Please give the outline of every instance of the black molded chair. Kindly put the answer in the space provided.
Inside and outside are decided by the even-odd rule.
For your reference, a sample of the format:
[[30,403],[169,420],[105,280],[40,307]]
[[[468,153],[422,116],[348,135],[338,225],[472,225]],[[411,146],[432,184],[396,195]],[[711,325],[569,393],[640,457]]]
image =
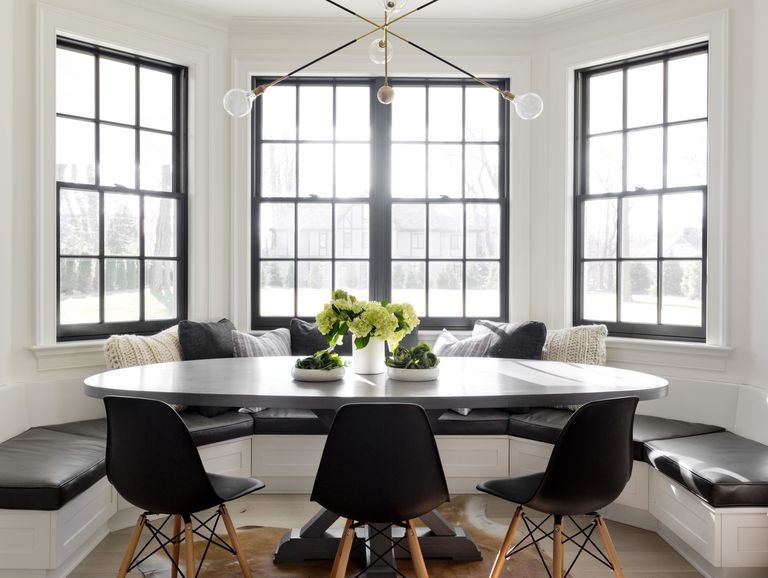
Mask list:
[[[553,539],[553,569],[550,576],[561,578],[569,573],[581,553],[585,551],[610,568],[617,578],[624,577],[614,546],[602,516],[596,512],[614,501],[622,492],[631,475],[633,463],[633,421],[638,398],[613,399],[588,403],[577,410],[564,427],[555,445],[545,472],[514,478],[491,480],[478,485],[477,489],[519,505],[512,520],[490,575],[491,578],[498,578],[507,559],[516,552],[533,545],[544,563],[538,541],[549,537]],[[564,572],[564,542],[575,542],[579,548],[569,568]],[[548,514],[547,519],[537,524],[522,511],[524,506]],[[526,536],[512,547],[516,530],[522,519],[527,529]],[[568,518],[578,530],[574,535],[564,535],[564,517]],[[591,538],[595,528],[599,531],[607,553],[603,552]],[[591,523],[584,526],[576,522],[572,516],[592,515]],[[554,528],[551,533],[541,529],[550,517],[554,517]],[[589,549],[588,544],[596,549],[597,555]],[[544,535],[535,538],[536,531]],[[575,540],[581,536],[581,544]]]
[[[409,404],[350,404],[341,408],[336,415],[326,442],[310,499],[332,512],[347,519],[331,574],[332,578],[344,578],[356,528],[368,523],[405,528],[405,537],[393,541],[393,547],[404,547],[400,544],[405,538],[418,578],[428,578],[413,520],[431,511],[449,499],[446,481],[434,437],[425,412],[420,406]],[[374,558],[388,563],[381,553],[377,554],[372,551]]]
[[[128,502],[144,510],[136,524],[118,574],[121,578],[151,555],[162,549],[171,558],[173,578],[181,571],[179,564],[180,543],[186,541],[186,578],[197,576],[211,543],[224,548],[236,556],[245,577],[251,577],[246,558],[241,549],[235,528],[224,503],[239,498],[264,487],[263,483],[257,479],[226,476],[207,473],[187,427],[173,408],[161,401],[137,398],[110,396],[104,398],[108,425],[106,464],[108,479]],[[204,553],[196,570],[193,542],[194,533],[208,540]],[[153,536],[134,557],[142,531],[147,526]],[[214,532],[220,518],[224,522],[232,546]],[[217,506],[216,512],[204,521],[194,514]],[[168,515],[160,526],[155,526],[148,516],[157,514]],[[174,521],[174,533],[169,536],[163,528],[172,517]],[[159,546],[144,556],[154,540]],[[166,548],[172,544],[172,553]],[[208,535],[200,532],[203,527]]]

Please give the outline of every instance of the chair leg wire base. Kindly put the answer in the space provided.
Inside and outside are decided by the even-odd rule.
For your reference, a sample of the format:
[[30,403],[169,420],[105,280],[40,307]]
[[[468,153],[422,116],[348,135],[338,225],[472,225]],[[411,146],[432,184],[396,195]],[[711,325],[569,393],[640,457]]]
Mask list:
[[[538,523],[528,517],[522,508],[518,508],[510,528],[516,527],[518,522],[522,521],[526,529],[526,535],[511,548],[507,549],[503,556],[504,562],[512,556],[532,546],[536,549],[538,555],[550,578],[553,578],[553,573],[548,566],[539,544],[542,540],[551,539],[555,542],[555,532],[560,530],[561,549],[568,542],[576,543],[578,550],[566,571],[562,572],[562,567],[554,569],[554,578],[561,578],[568,575],[583,552],[585,552],[610,569],[619,578],[623,578],[623,573],[618,561],[615,550],[605,527],[605,523],[600,515],[595,513],[589,515],[593,519],[586,525],[582,526],[571,516],[565,516],[579,530],[570,535],[561,530],[564,526],[563,516],[549,515]],[[608,553],[604,552],[592,538],[594,531],[599,530]],[[497,563],[491,575],[494,578],[501,573],[502,568],[497,557]],[[553,530],[549,531],[542,528],[553,517],[555,522]],[[584,537],[580,542],[576,539],[580,537]],[[553,564],[558,565],[558,561],[554,560]],[[563,564],[561,557],[559,564]],[[537,531],[540,535],[536,536]]]
[[[158,526],[147,517],[154,515],[150,512],[146,512],[141,515],[137,524],[122,566],[118,575],[121,577],[138,567],[152,556],[162,550],[172,563],[172,576],[179,575],[183,578],[191,578],[198,576],[212,543],[238,557],[238,551],[227,543],[224,539],[215,532],[215,528],[224,515],[224,510],[222,506],[213,514],[204,520],[192,514],[184,521],[192,526],[190,535],[196,535],[204,539],[206,544],[202,555],[193,575],[187,567],[187,575],[183,572],[179,564],[179,555],[180,545],[187,540],[187,530],[177,521],[173,532],[164,531],[166,524],[172,519],[178,518],[180,520],[182,516],[172,515],[166,516]],[[147,528],[151,534],[150,538],[139,551],[134,555],[141,532],[143,528]],[[147,552],[155,542],[155,548]],[[168,546],[173,546],[173,551],[169,551]]]

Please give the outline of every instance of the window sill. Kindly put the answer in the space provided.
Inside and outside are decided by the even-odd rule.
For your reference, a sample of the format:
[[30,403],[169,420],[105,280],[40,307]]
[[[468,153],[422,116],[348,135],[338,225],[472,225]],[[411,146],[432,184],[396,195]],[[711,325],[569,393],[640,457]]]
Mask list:
[[709,371],[725,371],[732,348],[700,343],[624,338],[608,336],[607,341],[608,363],[624,363],[636,365],[647,365]]
[[104,352],[104,340],[92,340],[90,341],[78,341],[34,346],[30,348],[37,361],[37,370],[42,371],[65,369],[105,367]]

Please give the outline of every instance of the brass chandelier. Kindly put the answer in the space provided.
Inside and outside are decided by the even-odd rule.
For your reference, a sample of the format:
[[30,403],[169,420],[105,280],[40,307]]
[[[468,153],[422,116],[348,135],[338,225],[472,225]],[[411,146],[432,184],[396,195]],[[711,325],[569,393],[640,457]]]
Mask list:
[[392,57],[391,38],[393,37],[440,61],[466,76],[489,88],[498,92],[501,97],[512,103],[517,114],[521,119],[530,120],[537,118],[543,112],[543,101],[538,94],[530,93],[516,95],[507,90],[503,90],[489,83],[390,29],[393,24],[439,1],[431,0],[417,7],[399,15],[405,8],[408,0],[378,0],[384,9],[384,23],[380,24],[357,13],[333,0],[324,0],[374,27],[368,32],[343,44],[284,75],[266,84],[260,85],[250,90],[235,88],[228,91],[223,98],[224,109],[233,117],[244,117],[251,111],[254,100],[261,95],[269,88],[291,77],[318,62],[380,31],[381,36],[373,40],[369,47],[369,56],[374,63],[384,65],[384,85],[380,87],[377,93],[378,100],[383,104],[390,104],[395,97],[395,91],[389,84],[389,62]]

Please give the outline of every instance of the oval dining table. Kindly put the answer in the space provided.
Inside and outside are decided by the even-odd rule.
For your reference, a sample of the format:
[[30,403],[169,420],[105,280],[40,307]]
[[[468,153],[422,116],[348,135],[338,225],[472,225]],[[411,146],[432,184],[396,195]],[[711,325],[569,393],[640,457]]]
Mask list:
[[[445,410],[452,408],[504,408],[584,404],[588,402],[616,397],[633,396],[643,400],[659,399],[667,394],[668,382],[660,377],[619,368],[548,361],[489,358],[441,358],[439,379],[433,381],[411,382],[389,379],[386,374],[358,375],[349,366],[343,379],[326,382],[294,381],[290,372],[296,357],[252,357],[180,361],[113,370],[88,377],[85,381],[85,394],[98,398],[113,395],[144,397],[175,404],[232,407],[264,407],[311,409],[329,426],[338,408],[349,403],[414,403],[424,408],[433,424]],[[323,508],[302,527],[286,532],[276,550],[274,558],[275,563],[334,558],[341,530],[330,527],[339,517]],[[424,557],[460,560],[480,560],[480,551],[464,530],[447,522],[436,510],[420,518],[425,526],[417,529]],[[388,542],[389,537],[399,538],[400,529],[380,534],[382,528],[373,526],[361,531],[375,537],[367,551],[368,561],[373,563],[366,575],[371,578],[388,578],[396,576],[396,557],[408,556],[401,547],[395,555]]]

